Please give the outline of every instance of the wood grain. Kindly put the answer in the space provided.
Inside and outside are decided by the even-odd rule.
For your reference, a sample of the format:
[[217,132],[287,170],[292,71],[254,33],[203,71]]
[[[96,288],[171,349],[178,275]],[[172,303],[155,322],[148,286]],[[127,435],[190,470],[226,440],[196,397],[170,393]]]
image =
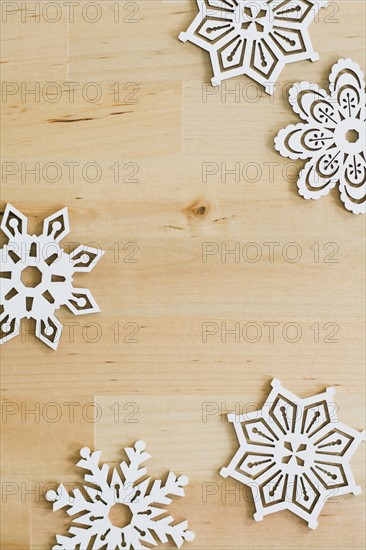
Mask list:
[[[168,469],[190,476],[187,497],[171,507],[177,519],[187,517],[197,536],[190,548],[226,550],[279,548],[364,548],[364,498],[350,495],[335,499],[324,507],[317,531],[309,531],[301,520],[287,513],[272,515],[258,525],[252,519],[254,504],[234,483],[217,475],[237,446],[224,412],[264,402],[271,378],[278,377],[289,390],[306,397],[331,385],[336,387],[340,419],[357,429],[364,428],[365,393],[364,348],[365,219],[345,212],[336,191],[313,204],[298,197],[295,181],[301,163],[288,163],[273,150],[273,137],[283,125],[296,121],[284,94],[290,83],[304,79],[326,85],[329,70],[339,57],[351,57],[365,69],[365,3],[352,0],[332,2],[311,27],[312,41],[321,58],[318,63],[301,62],[284,68],[275,97],[271,99],[245,77],[226,84],[227,93],[238,85],[240,96],[205,95],[210,73],[209,57],[196,47],[177,41],[178,32],[185,30],[197,11],[194,0],[136,0],[137,11],[120,1],[119,24],[114,21],[116,2],[101,1],[102,19],[93,24],[81,17],[85,1],[81,0],[72,23],[63,2],[59,2],[62,17],[55,23],[29,16],[23,23],[21,8],[2,22],[2,79],[17,91],[3,99],[2,182],[2,209],[8,201],[29,216],[32,231],[39,232],[43,218],[66,204],[72,225],[65,247],[93,241],[107,252],[92,273],[78,275],[76,282],[91,289],[103,312],[80,319],[62,308],[57,314],[66,327],[57,353],[34,340],[31,321],[23,324],[23,335],[2,346],[2,549],[7,550],[44,550],[52,546],[55,532],[64,532],[69,524],[63,514],[53,514],[42,496],[49,483],[82,481],[75,464],[80,447],[103,448],[103,459],[116,464],[124,447],[144,438],[153,457],[149,465],[151,475],[163,475]],[[364,447],[351,460],[356,480],[365,488]],[[241,334],[238,342],[223,330],[234,328],[238,322]],[[204,341],[205,322],[218,331]],[[275,337],[271,343],[267,323],[277,323]],[[240,176],[223,173],[239,164]],[[296,343],[291,331],[295,325],[302,333]],[[260,338],[254,343],[253,326],[261,328]],[[221,253],[239,247],[240,257]],[[97,422],[90,419],[94,409],[102,412]],[[203,259],[208,242],[215,253]],[[207,403],[215,410],[204,422]],[[268,243],[277,243],[271,262]],[[290,259],[296,249],[302,256],[295,262]],[[24,94],[34,86],[39,97]],[[97,101],[90,101],[94,90],[101,93]],[[116,402],[122,414],[115,421]],[[71,102],[70,82],[76,83]],[[26,171],[35,168],[36,177]]]

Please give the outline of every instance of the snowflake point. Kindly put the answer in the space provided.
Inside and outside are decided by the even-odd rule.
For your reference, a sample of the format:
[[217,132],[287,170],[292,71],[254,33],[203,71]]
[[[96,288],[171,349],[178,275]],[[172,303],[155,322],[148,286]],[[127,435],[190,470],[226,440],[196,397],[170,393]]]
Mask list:
[[271,382],[271,384],[272,388],[277,389],[275,388],[280,388],[281,386],[281,381],[278,379],[274,378]]
[[258,512],[257,512],[253,514],[253,517],[256,522],[262,521],[263,519],[263,514],[262,514]]
[[86,459],[90,458],[91,454],[91,452],[90,448],[86,447],[85,447],[80,450],[80,456],[85,459]]
[[336,390],[335,387],[330,387],[326,388],[326,393],[330,398],[332,397],[336,394]]
[[356,485],[353,490],[353,492],[352,490],[353,495],[358,496],[362,494],[362,489],[361,487]]
[[146,445],[144,441],[140,440],[135,443],[135,449],[140,452],[144,451],[146,447]]
[[273,95],[275,90],[275,88],[274,83],[266,83],[264,84],[265,92],[269,95]]
[[192,542],[195,538],[195,533],[192,531],[187,530],[184,534],[184,539],[188,542]]
[[60,498],[55,490],[48,490],[45,496],[46,500],[50,502],[54,502],[58,500]]
[[181,475],[177,480],[180,486],[184,487],[184,486],[188,485],[189,481],[189,478],[187,476],[183,475]]
[[318,522],[315,520],[310,520],[308,523],[308,527],[313,530],[317,528],[318,526]]

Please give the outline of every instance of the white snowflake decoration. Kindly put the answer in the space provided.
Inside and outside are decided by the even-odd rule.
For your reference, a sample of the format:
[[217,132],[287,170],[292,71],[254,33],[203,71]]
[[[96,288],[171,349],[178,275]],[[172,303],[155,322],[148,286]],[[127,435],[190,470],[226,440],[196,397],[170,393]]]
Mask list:
[[[142,441],[137,441],[133,448],[125,448],[129,461],[119,463],[123,478],[116,467],[110,474],[108,465],[99,466],[101,451],[92,452],[87,448],[81,449],[80,454],[82,458],[76,465],[90,472],[84,476],[83,492],[78,489],[72,490],[72,497],[62,484],[55,490],[48,491],[46,495],[47,500],[53,502],[53,511],[66,508],[69,516],[77,516],[72,520],[74,524],[69,529],[70,536],[56,535],[57,543],[52,550],[85,550],[91,543],[94,550],[130,550],[151,548],[145,545],[157,545],[156,537],[163,543],[168,542],[168,537],[172,538],[177,547],[181,547],[183,543],[194,539],[194,533],[187,530],[188,525],[187,521],[172,525],[174,520],[165,509],[154,505],[169,505],[172,501],[171,496],[184,497],[183,487],[188,484],[189,479],[185,476],[176,477],[171,471],[164,485],[159,479],[150,484],[151,478],[143,479],[147,472],[146,468],[140,468],[141,464],[152,456],[144,451],[146,444]],[[130,522],[123,527],[116,527],[109,518],[110,510],[116,505],[126,506],[131,517]]]
[[[10,204],[7,204],[1,225],[1,228],[8,238],[8,244],[1,249],[1,270],[0,301],[3,311],[0,317],[0,344],[4,343],[19,334],[21,318],[33,318],[36,322],[36,336],[56,351],[61,336],[62,326],[54,314],[60,306],[65,305],[75,314],[86,314],[100,311],[92,295],[88,289],[72,287],[74,272],[90,272],[105,252],[81,245],[68,255],[58,244],[69,232],[69,224],[67,208],[62,209],[44,220],[42,235],[28,235],[27,230],[28,219]],[[27,275],[30,275],[31,281],[27,281]]]
[[366,185],[365,98],[365,83],[359,65],[349,59],[341,59],[333,66],[329,79],[329,94],[317,85],[303,82],[294,85],[289,92],[289,101],[293,109],[304,121],[295,125],[290,125],[280,131],[275,139],[275,147],[282,156],[294,159],[309,159],[299,176],[298,187],[300,195],[307,199],[319,199],[339,183],[340,196],[345,208],[355,214],[365,213]]
[[187,31],[180,34],[179,39],[184,42],[189,41],[209,52],[214,75],[212,85],[220,85],[223,80],[245,74],[262,85],[268,94],[273,94],[278,77],[286,64],[308,59],[316,62],[320,56],[314,52],[308,32],[308,27],[323,6],[327,5],[328,0],[197,0],[199,12]]
[[361,493],[361,489],[356,485],[349,462],[361,441],[365,439],[365,432],[358,432],[339,421],[336,414],[336,406],[333,400],[334,388],[329,388],[323,393],[304,399],[300,398],[280,386],[280,381],[275,379],[271,382],[273,388],[261,410],[242,415],[228,414],[228,420],[233,423],[240,446],[228,467],[222,468],[221,474],[224,478],[229,476],[250,487],[252,491],[256,512],[253,519],[260,521],[266,515],[282,510],[287,509],[307,521],[310,528],[316,529],[318,516],[328,498],[349,493],[357,495]]

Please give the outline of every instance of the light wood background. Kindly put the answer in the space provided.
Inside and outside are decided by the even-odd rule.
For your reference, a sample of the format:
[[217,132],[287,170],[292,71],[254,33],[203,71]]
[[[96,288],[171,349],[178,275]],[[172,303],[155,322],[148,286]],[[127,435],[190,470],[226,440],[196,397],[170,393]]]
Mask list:
[[[190,44],[181,44],[176,38],[197,13],[195,0],[152,0],[120,1],[120,23],[114,22],[116,2],[100,1],[101,19],[93,24],[83,19],[81,10],[87,2],[81,0],[72,23],[61,0],[62,20],[50,24],[54,11],[22,21],[21,6],[2,23],[2,78],[16,87],[3,101],[2,168],[18,172],[3,178],[2,210],[9,201],[29,217],[32,231],[40,231],[42,219],[65,205],[69,208],[71,228],[66,244],[95,242],[107,252],[92,273],[78,275],[76,282],[91,289],[102,311],[98,316],[74,317],[64,307],[57,315],[67,325],[57,353],[25,333],[2,347],[2,397],[5,414],[2,419],[2,549],[7,550],[44,550],[52,546],[56,532],[65,532],[70,522],[62,511],[54,515],[42,496],[48,484],[82,482],[82,471],[74,467],[80,447],[103,448],[103,459],[115,465],[123,456],[123,448],[142,438],[153,457],[148,465],[152,476],[164,475],[169,469],[190,476],[185,498],[171,507],[177,520],[187,518],[197,537],[187,548],[233,550],[248,548],[364,548],[364,497],[336,497],[324,507],[317,531],[310,531],[302,520],[284,511],[256,524],[252,518],[255,506],[235,482],[219,477],[219,468],[227,464],[237,446],[232,427],[225,422],[225,411],[262,404],[270,388],[270,380],[276,376],[290,390],[304,397],[335,385],[340,418],[358,430],[364,428],[364,241],[365,219],[345,211],[336,190],[316,203],[303,200],[296,192],[296,172],[302,165],[290,165],[273,150],[273,137],[282,126],[297,121],[286,100],[286,86],[297,80],[326,83],[331,66],[341,57],[351,57],[365,69],[365,2],[352,0],[331,2],[311,27],[312,41],[321,58],[318,63],[303,62],[287,66],[281,76],[278,91],[272,99],[244,77],[226,84],[227,91],[239,85],[239,102],[231,95],[202,97],[202,86],[211,76],[208,54]],[[202,262],[202,247],[208,242],[229,247],[255,242],[263,255],[257,263],[247,261],[255,249],[237,263],[231,255],[223,262],[219,253]],[[231,335],[222,343],[219,328],[225,321],[228,329],[236,324],[257,323],[263,332],[259,341],[250,343],[253,333],[237,342]],[[365,489],[364,450],[361,446],[351,462],[357,482]],[[288,323],[298,323],[303,333],[296,344],[281,336]],[[221,181],[222,162],[229,168],[238,162],[245,176]],[[217,323],[218,332],[203,342],[202,327],[205,322]],[[84,176],[86,163],[97,163],[102,174],[99,182],[92,183],[93,168]],[[302,258],[293,264],[285,257],[295,252],[286,246],[292,242],[300,249]],[[202,169],[208,162],[220,172],[203,181]],[[42,92],[38,99],[20,92],[37,84]],[[40,180],[23,172],[39,162]],[[269,341],[267,322],[278,323],[273,343]],[[269,262],[267,242],[276,242],[274,262]],[[78,162],[73,183],[66,167],[69,162]],[[120,163],[120,181],[114,182],[111,166]],[[333,324],[338,325],[337,342],[328,342]],[[78,83],[72,103],[67,82]],[[60,181],[52,183],[56,168],[48,163],[59,163]],[[99,101],[91,103],[95,90],[101,90]],[[71,338],[70,322],[78,323]],[[314,261],[316,245],[319,249],[319,262]],[[319,343],[313,336],[319,325]],[[93,423],[93,410],[101,417]],[[118,326],[119,342],[113,341]],[[68,416],[73,402],[74,418]],[[61,97],[51,95],[61,88]],[[31,321],[22,328],[33,329]]]

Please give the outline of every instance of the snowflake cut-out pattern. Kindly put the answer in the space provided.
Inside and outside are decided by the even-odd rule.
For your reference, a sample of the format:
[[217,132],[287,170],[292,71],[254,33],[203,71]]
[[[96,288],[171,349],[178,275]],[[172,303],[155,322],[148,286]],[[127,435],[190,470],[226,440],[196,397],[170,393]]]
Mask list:
[[333,400],[334,388],[328,388],[325,392],[308,398],[302,399],[282,387],[280,381],[274,379],[272,383],[272,390],[261,410],[242,415],[228,414],[228,420],[233,423],[240,447],[228,466],[221,469],[221,474],[224,478],[229,476],[250,487],[252,491],[255,508],[254,520],[259,521],[266,515],[286,509],[307,521],[310,528],[316,528],[318,524],[317,519],[328,498],[349,493],[357,495],[361,493],[361,489],[356,485],[349,462],[361,441],[365,439],[365,432],[359,432],[338,421],[336,406]]
[[[160,479],[151,483],[151,478],[144,479],[148,469],[140,465],[152,456],[145,452],[145,443],[139,440],[133,447],[124,449],[129,460],[120,463],[120,468],[113,468],[111,475],[108,464],[99,465],[101,451],[92,452],[87,448],[81,449],[80,454],[82,458],[76,465],[90,472],[84,476],[85,481],[81,489],[75,489],[69,494],[63,484],[56,489],[47,492],[46,497],[48,501],[53,502],[53,511],[65,508],[74,523],[69,530],[70,536],[56,535],[57,543],[52,550],[73,550],[91,548],[95,550],[138,550],[157,545],[157,539],[166,544],[170,537],[179,549],[183,543],[194,539],[194,533],[188,530],[187,520],[173,525],[174,520],[163,507],[173,502],[171,496],[184,497],[184,488],[190,480],[185,476],[177,477],[170,471],[164,484]],[[130,518],[122,528],[110,520],[111,511],[116,506],[126,507]]]
[[317,15],[320,9],[327,5],[328,0],[197,0],[199,12],[187,31],[180,34],[179,39],[184,42],[189,41],[209,52],[214,75],[211,82],[215,86],[220,85],[223,80],[242,75],[246,75],[262,85],[268,94],[273,94],[278,77],[286,64],[303,60],[317,61],[320,57],[313,49],[307,28]]
[[84,288],[75,288],[72,283],[74,272],[90,272],[105,252],[91,247],[81,245],[68,255],[58,244],[69,232],[69,223],[67,207],[44,219],[42,234],[38,235],[29,235],[27,231],[28,219],[11,204],[7,204],[1,224],[1,228],[9,240],[1,250],[0,293],[0,301],[3,311],[0,317],[0,345],[19,335],[21,319],[32,318],[36,321],[35,335],[52,349],[57,350],[62,330],[62,325],[53,313],[64,304],[76,315],[100,312],[99,308],[90,291]]
[[295,84],[289,91],[289,101],[293,109],[304,121],[295,125],[290,125],[280,131],[275,139],[275,148],[282,156],[294,159],[310,159],[300,173],[297,184],[300,195],[307,199],[320,199],[339,183],[340,197],[346,209],[355,214],[365,213],[366,187],[366,114],[365,104],[366,100],[364,76],[358,64],[349,59],[341,59],[333,66],[329,79],[329,94],[317,85],[304,82]]

